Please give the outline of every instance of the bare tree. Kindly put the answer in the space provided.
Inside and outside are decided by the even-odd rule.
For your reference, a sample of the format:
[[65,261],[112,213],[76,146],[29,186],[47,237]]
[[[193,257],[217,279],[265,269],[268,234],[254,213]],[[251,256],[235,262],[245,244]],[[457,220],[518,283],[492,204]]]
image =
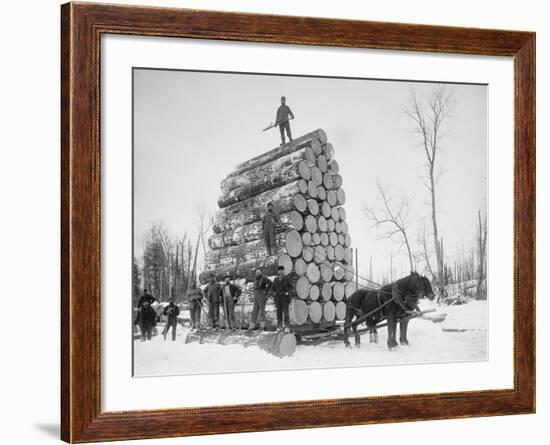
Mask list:
[[407,230],[412,222],[412,218],[410,214],[410,200],[403,195],[399,197],[389,196],[378,180],[377,185],[379,194],[380,206],[365,207],[365,212],[368,219],[373,222],[373,227],[385,229],[380,238],[390,239],[394,240],[397,238],[401,244],[400,247],[405,246],[407,251],[411,272],[414,268],[413,257],[411,247],[407,233]]
[[415,125],[415,133],[419,135],[426,159],[426,167],[427,173],[424,179],[424,183],[430,194],[431,216],[433,232],[433,238],[437,263],[437,280],[440,286],[443,280],[444,259],[440,242],[437,218],[437,203],[436,186],[441,173],[436,167],[441,149],[441,141],[446,136],[444,125],[449,118],[453,107],[452,96],[446,89],[444,85],[437,85],[429,96],[423,99],[419,99],[415,92],[412,92],[409,106],[404,112],[412,119]]
[[481,212],[478,211],[478,224],[477,239],[478,261],[477,293],[477,298],[482,298],[486,297],[486,255],[487,233],[487,222],[486,218],[482,223]]

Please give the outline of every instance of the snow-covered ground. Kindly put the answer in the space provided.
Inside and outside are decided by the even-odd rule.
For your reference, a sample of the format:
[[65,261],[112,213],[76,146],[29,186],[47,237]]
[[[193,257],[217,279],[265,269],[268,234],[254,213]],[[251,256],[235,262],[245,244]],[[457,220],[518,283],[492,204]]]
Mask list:
[[[422,300],[421,310],[436,309],[438,313],[447,313],[447,318],[441,324],[421,319],[415,319],[410,322],[408,336],[410,346],[401,346],[390,352],[386,346],[386,328],[379,329],[379,344],[368,344],[368,335],[363,335],[361,348],[345,349],[343,342],[330,342],[315,346],[307,346],[299,345],[292,357],[280,358],[271,355],[256,347],[245,347],[237,345],[200,344],[196,343],[184,344],[189,330],[178,326],[176,342],[172,342],[169,335],[169,341],[164,341],[162,335],[155,336],[152,341],[143,343],[139,339],[134,342],[135,376],[196,374],[248,371],[303,369],[337,367],[366,366],[487,360],[487,301],[472,301],[465,305],[437,307],[433,302]],[[162,332],[162,326],[158,326],[159,332]]]

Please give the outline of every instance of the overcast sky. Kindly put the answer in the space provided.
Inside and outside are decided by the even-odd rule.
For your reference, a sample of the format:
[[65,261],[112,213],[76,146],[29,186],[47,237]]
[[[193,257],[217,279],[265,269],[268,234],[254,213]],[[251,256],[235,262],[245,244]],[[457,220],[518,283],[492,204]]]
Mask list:
[[[374,279],[389,269],[390,253],[397,251],[397,245],[379,238],[380,232],[372,228],[364,213],[365,206],[377,203],[376,178],[392,193],[403,193],[412,199],[412,212],[418,221],[409,231],[415,248],[422,217],[429,224],[429,195],[420,178],[425,174],[425,155],[413,130],[413,122],[403,113],[413,89],[420,96],[429,94],[435,86],[430,83],[219,73],[134,69],[134,244],[136,257],[142,254],[142,235],[152,223],[162,221],[175,234],[196,236],[196,209],[202,207],[209,213],[216,212],[220,181],[239,163],[275,147],[281,142],[278,129],[261,132],[274,118],[282,94],[297,118],[291,122],[293,136],[297,137],[318,128],[323,128],[334,147],[347,198],[345,206],[353,247],[359,249],[359,273],[367,277],[369,258],[372,254]],[[444,240],[447,259],[453,261],[465,245],[466,252],[472,246],[478,209],[485,213],[486,203],[487,112],[486,85],[446,85],[454,97],[454,110],[446,128],[449,135],[443,142],[439,166],[444,172],[438,184],[438,212],[440,233]],[[404,250],[393,260],[397,274],[408,274],[408,261]]]

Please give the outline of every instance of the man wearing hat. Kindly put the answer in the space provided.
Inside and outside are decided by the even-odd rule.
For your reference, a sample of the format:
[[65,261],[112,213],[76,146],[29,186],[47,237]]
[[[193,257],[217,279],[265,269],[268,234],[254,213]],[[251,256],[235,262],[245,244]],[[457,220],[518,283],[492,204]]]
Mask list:
[[258,317],[260,321],[260,330],[263,330],[265,326],[265,311],[268,293],[272,286],[272,282],[268,277],[264,275],[260,269],[257,269],[255,273],[256,275],[254,285],[254,298],[249,330],[255,329]]
[[204,292],[205,297],[208,303],[208,316],[210,327],[214,328],[218,328],[219,314],[219,308],[220,302],[222,295],[222,289],[220,285],[216,280],[214,276],[212,276],[208,285],[205,287]]
[[140,298],[138,302],[138,309],[140,309],[143,305],[144,302],[147,301],[149,305],[150,305],[157,300],[153,297],[153,296],[149,294],[147,288],[144,288],[143,290],[143,294]]
[[169,298],[169,304],[164,308],[163,313],[167,318],[163,333],[164,338],[165,342],[169,330],[172,329],[172,341],[176,341],[177,318],[180,312],[179,308],[174,302],[174,298]]
[[267,255],[271,256],[276,243],[275,236],[275,230],[277,223],[281,223],[278,214],[274,212],[273,205],[271,202],[267,204],[267,211],[262,220],[262,226],[264,238],[264,242],[266,249]]
[[281,100],[281,104],[277,110],[275,123],[279,125],[280,132],[281,136],[281,145],[285,144],[285,129],[287,134],[290,142],[292,139],[289,121],[290,119],[294,119],[294,115],[289,106],[286,105],[286,97],[282,95]]
[[278,276],[273,281],[272,288],[276,308],[278,329],[282,329],[284,324],[285,331],[289,331],[290,324],[289,315],[290,293],[290,283],[288,278],[284,273],[284,266],[278,266]]
[[203,295],[202,291],[195,282],[192,282],[190,288],[187,293],[186,297],[188,304],[189,311],[191,320],[191,330],[200,329],[202,301]]
[[226,328],[232,329],[236,328],[234,309],[235,304],[237,303],[238,299],[241,294],[241,289],[235,285],[230,282],[230,276],[226,273],[224,280],[222,291],[224,314],[226,321]]

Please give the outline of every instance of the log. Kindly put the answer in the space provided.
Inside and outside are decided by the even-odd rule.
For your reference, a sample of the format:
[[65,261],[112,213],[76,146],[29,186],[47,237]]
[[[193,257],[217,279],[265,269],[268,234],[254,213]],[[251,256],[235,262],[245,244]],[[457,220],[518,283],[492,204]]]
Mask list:
[[316,232],[312,234],[312,244],[313,246],[317,246],[319,245],[321,241],[320,234]]
[[343,283],[337,281],[330,284],[332,284],[332,294],[333,298],[337,301],[340,301],[344,299],[345,293],[345,287]]
[[353,259],[352,258],[353,255],[351,251],[351,248],[347,247],[344,247],[344,260],[347,264],[351,264]]
[[309,213],[314,216],[317,216],[319,213],[319,206],[318,202],[314,199],[310,199],[307,201],[308,209]]
[[319,265],[325,262],[326,260],[326,252],[325,248],[321,245],[317,245],[314,250],[314,262]]
[[342,187],[343,183],[343,179],[341,175],[337,173],[333,175],[333,183],[335,188],[339,188]]
[[343,320],[346,318],[346,314],[347,308],[346,303],[342,301],[340,301],[336,303],[335,308],[336,319],[339,320]]
[[298,211],[294,210],[290,212],[290,222],[291,220],[290,226],[296,230],[300,232],[303,228],[304,224],[304,220],[302,216]]
[[268,191],[244,201],[233,204],[217,212],[214,217],[214,222],[213,231],[216,233],[221,233],[244,225],[253,223],[261,220],[266,212],[266,205],[271,202],[274,207],[274,211],[279,214],[283,214],[295,209],[295,204],[294,195],[300,194],[300,181],[295,181],[277,189]]
[[338,236],[338,244],[343,245],[341,246],[345,246],[345,235],[342,233],[341,232]]
[[306,276],[302,276],[296,281],[295,290],[296,294],[300,299],[304,299],[308,298],[310,290],[311,285],[310,282]]
[[322,202],[326,200],[326,189],[321,185],[320,184],[317,188],[317,198]]
[[310,288],[309,298],[314,301],[318,300],[320,293],[319,287],[316,285],[312,285]]
[[[253,223],[239,226],[233,229],[229,229],[220,233],[214,233],[208,240],[208,246],[213,250],[231,246],[235,246],[263,238],[263,224],[261,220]],[[276,233],[280,233],[292,229],[301,230],[303,226],[303,219],[300,213],[296,211],[291,212],[279,215],[280,223],[276,228]]]
[[242,262],[220,266],[213,265],[203,271],[199,275],[199,280],[201,284],[206,284],[212,276],[218,281],[222,281],[225,275],[228,274],[233,278],[238,279],[245,279],[251,281],[254,279],[254,271],[258,268],[262,270],[264,274],[271,276],[277,274],[278,264],[278,256],[265,256],[262,258],[246,262]]
[[299,233],[295,230],[290,230],[286,235],[285,243],[286,251],[291,257],[298,257],[302,252],[303,248],[302,239]]
[[314,284],[319,282],[320,276],[320,270],[316,263],[310,262],[307,266],[306,272],[306,276],[310,284]]
[[343,206],[338,208],[340,215],[340,220],[344,221],[346,218],[346,212]]
[[317,166],[313,166],[310,170],[310,175],[311,179],[315,184],[317,186],[322,185],[323,181],[323,175],[321,171]]
[[321,210],[324,217],[328,219],[330,217],[331,217],[332,212],[330,211],[332,210],[330,205],[325,201],[324,200],[321,206]]
[[334,261],[335,259],[335,253],[334,248],[332,245],[328,245],[330,246],[327,246],[327,259],[330,261]]
[[339,205],[344,205],[346,201],[346,196],[344,190],[341,188],[339,188],[336,193],[337,195],[337,200]]
[[333,269],[333,273],[334,279],[339,281],[343,279],[345,275],[345,270],[343,265],[339,263],[335,263]]
[[278,267],[282,266],[284,269],[284,273],[285,275],[289,275],[293,270],[293,262],[290,256],[286,254],[283,254],[278,257]]
[[322,145],[318,138],[311,141],[312,142],[311,147],[316,157],[320,155],[322,151]]
[[320,234],[320,241],[322,246],[328,246],[330,242],[328,234],[325,232],[324,232]]
[[345,257],[344,248],[344,247],[338,244],[339,245],[334,246],[335,250],[335,259],[338,261],[343,261]]
[[316,164],[317,166],[321,171],[323,173],[327,172],[328,166],[328,164],[327,157],[321,154],[317,157]]
[[324,320],[329,322],[334,321],[335,317],[335,306],[333,302],[332,301],[328,301],[323,304],[323,316]]
[[293,140],[282,146],[279,146],[269,151],[237,165],[233,171],[227,176],[237,176],[249,170],[284,156],[308,146],[312,145],[312,140],[316,139],[322,144],[326,143],[327,138],[325,133],[321,128]]
[[302,194],[298,193],[294,195],[293,200],[293,205],[296,210],[302,213],[306,211],[307,209],[307,200]]
[[304,246],[312,246],[313,244],[312,239],[312,235],[309,231],[302,233],[302,241]]
[[340,215],[339,208],[337,207],[333,207],[331,211],[331,216],[335,223],[340,221]]
[[296,349],[296,338],[294,334],[282,332],[270,332],[262,331],[254,332],[246,331],[244,332],[234,331],[208,330],[193,332],[188,334],[185,342],[186,344],[196,342],[203,344],[207,343],[223,345],[229,345],[240,344],[246,347],[256,346],[273,355],[280,357],[292,356]]
[[336,221],[335,226],[335,231],[337,234],[341,234],[342,232],[342,226],[340,222],[338,221]]
[[335,228],[335,222],[333,218],[332,217],[328,217],[330,218],[327,218],[327,231],[330,232],[334,232]]
[[332,295],[332,283],[328,282],[326,282],[322,285],[321,290],[321,296],[324,301],[327,301],[331,299]]
[[310,182],[303,179],[302,179],[298,181],[299,194],[300,192],[302,195],[306,195],[308,192],[308,182]]
[[305,261],[309,263],[310,262],[313,260],[313,253],[314,255],[313,247],[309,246],[305,246],[303,249],[302,253],[302,257]]
[[356,283],[351,281],[345,284],[345,295],[346,299],[349,299],[353,293],[357,290]]
[[333,159],[329,162],[328,167],[328,169],[331,173],[336,174],[340,173],[339,172],[339,165],[337,161]]
[[320,265],[320,269],[321,279],[326,282],[330,282],[332,280],[333,276],[333,270],[331,265],[326,262],[325,262]]
[[334,188],[334,184],[332,176],[333,175],[329,172],[325,172],[323,175],[323,184],[326,190],[329,190]]
[[[263,239],[259,239],[235,245],[208,251],[206,255],[205,261],[208,267],[213,266],[218,267],[226,265],[233,265],[239,262],[245,263],[250,261],[263,259],[266,255],[266,249]],[[299,233],[293,230],[286,234],[282,233],[276,234],[275,241],[275,246],[273,247],[272,254],[277,255],[285,253],[286,242],[290,233]],[[300,247],[301,245],[301,236],[300,238]]]
[[305,261],[301,258],[297,258],[294,263],[294,271],[298,276],[302,276],[306,274],[307,265]]
[[317,232],[317,222],[314,216],[310,215],[308,215],[305,220],[305,226],[307,231],[313,234]]
[[315,301],[309,304],[309,317],[312,322],[317,323],[321,321],[323,314],[323,307],[319,302]]
[[309,180],[311,173],[307,161],[299,161],[298,163],[294,163],[283,168],[277,169],[270,171],[263,171],[261,175],[253,181],[249,181],[242,185],[222,195],[218,200],[218,206],[222,208],[258,195],[262,193],[301,179]]
[[269,176],[276,172],[282,171],[290,167],[295,166],[304,160],[305,165],[309,166],[314,164],[316,159],[313,151],[311,147],[306,147],[297,151],[293,152],[257,167],[245,171],[240,174],[228,176],[221,181],[220,187],[223,195],[228,195],[234,190],[244,186],[261,183]]
[[308,314],[308,308],[307,304],[303,301],[299,299],[293,299],[290,304],[289,310],[290,316],[290,320],[291,324],[301,325],[307,320]]
[[308,195],[312,198],[317,198],[318,194],[318,187],[313,180],[309,180],[308,183]]
[[335,249],[338,244],[338,237],[336,232],[330,232],[329,235],[330,243]]
[[349,226],[347,222],[345,221],[341,221],[341,225],[342,233],[347,234],[348,234],[349,230]]
[[328,142],[324,144],[323,147],[322,153],[326,156],[327,159],[332,159],[334,155],[334,149],[332,144]]
[[326,232],[328,228],[328,226],[326,218],[322,215],[320,215],[317,220],[317,225],[318,227],[321,232]]
[[355,277],[355,271],[354,267],[350,264],[349,264],[345,266],[345,272],[344,276],[346,281],[352,281]]
[[334,190],[328,190],[327,193],[327,201],[332,208],[338,204],[338,200],[336,191]]

